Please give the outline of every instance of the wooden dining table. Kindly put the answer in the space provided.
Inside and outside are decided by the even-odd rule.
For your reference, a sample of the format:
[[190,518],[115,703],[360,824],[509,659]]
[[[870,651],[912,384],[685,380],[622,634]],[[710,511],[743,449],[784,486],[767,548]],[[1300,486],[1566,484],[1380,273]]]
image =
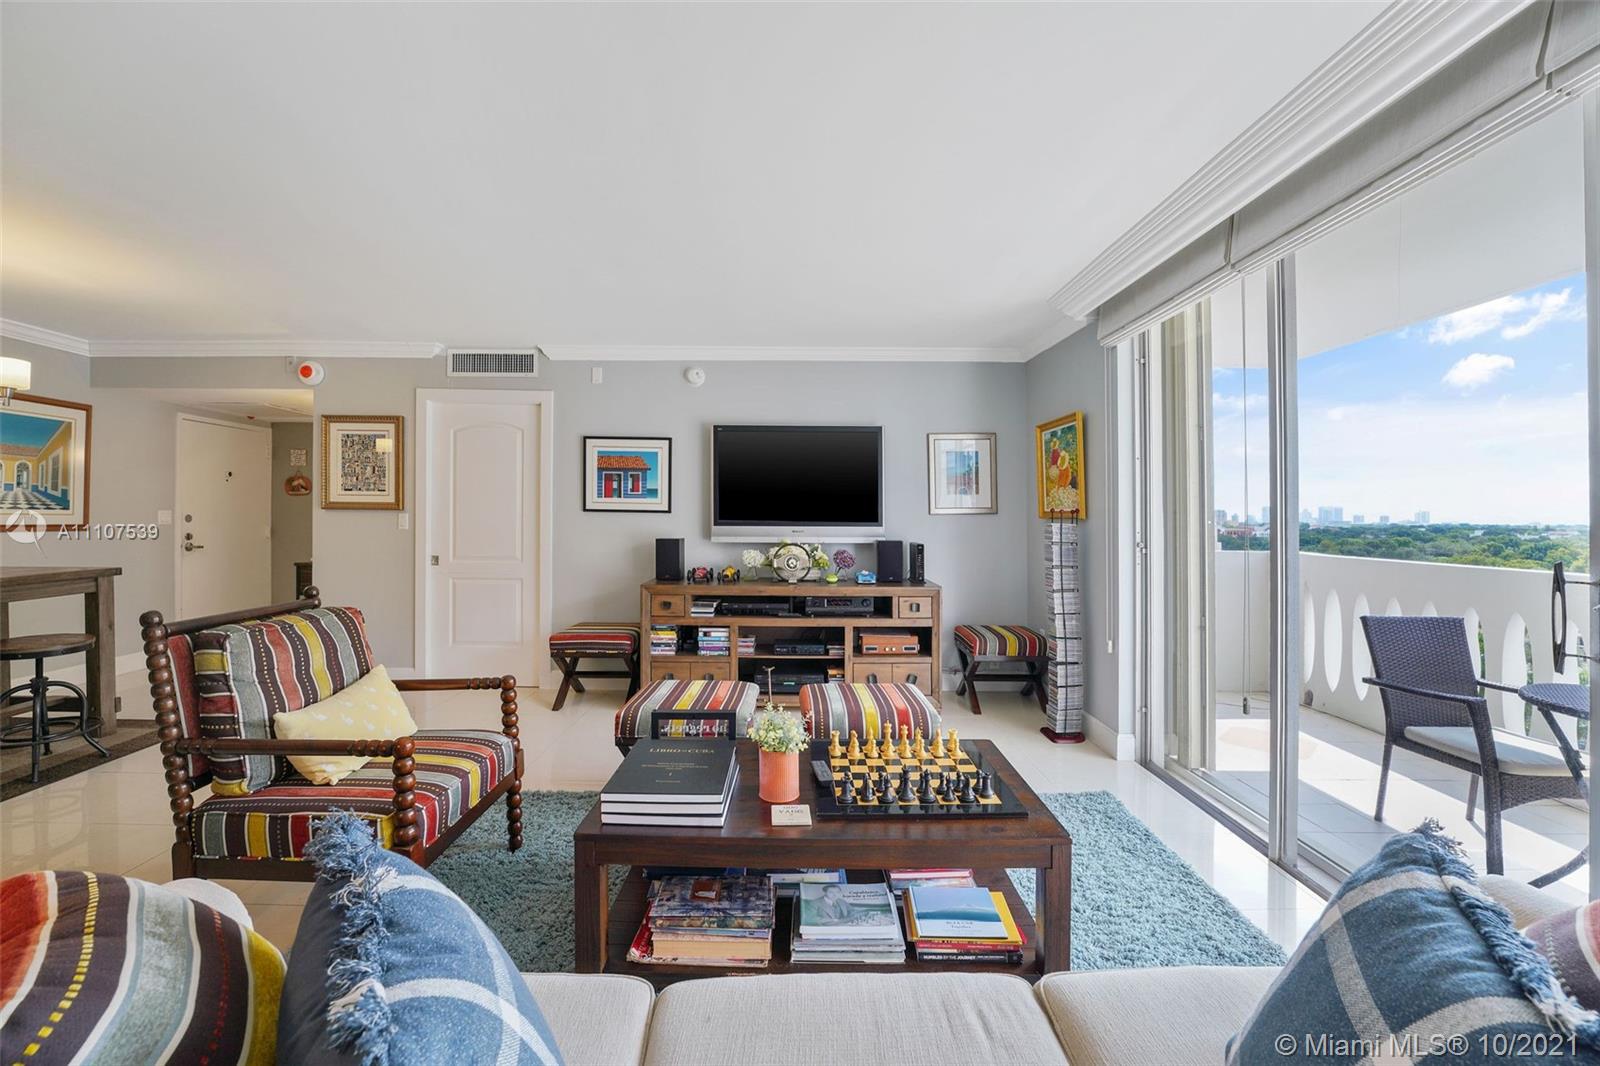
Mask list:
[[[83,596],[83,631],[95,635],[97,645],[85,655],[86,681],[84,687],[90,703],[91,734],[105,736],[115,728],[119,705],[116,693],[116,654],[114,578],[122,573],[121,567],[25,566],[0,566],[0,638],[11,636],[10,607],[12,603],[58,597]],[[0,691],[11,686],[11,663],[2,663],[0,667]]]

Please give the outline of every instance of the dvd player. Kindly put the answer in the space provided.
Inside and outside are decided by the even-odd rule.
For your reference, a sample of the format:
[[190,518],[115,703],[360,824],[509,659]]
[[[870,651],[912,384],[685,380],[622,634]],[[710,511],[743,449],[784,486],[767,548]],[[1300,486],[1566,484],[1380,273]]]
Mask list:
[[827,654],[827,646],[825,642],[788,639],[774,639],[773,648],[774,653],[780,655],[806,655],[821,656]]
[[875,613],[874,598],[865,596],[857,597],[804,597],[804,613],[809,616],[870,617]]
[[788,600],[768,601],[728,599],[721,602],[718,611],[723,615],[770,616],[795,616],[792,603]]

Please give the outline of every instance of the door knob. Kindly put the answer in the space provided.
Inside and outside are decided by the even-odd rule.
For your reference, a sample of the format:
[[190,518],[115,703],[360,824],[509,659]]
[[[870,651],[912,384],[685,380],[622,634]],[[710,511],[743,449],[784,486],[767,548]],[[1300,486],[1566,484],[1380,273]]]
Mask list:
[[183,545],[183,551],[188,552],[203,549],[205,545],[196,544],[192,542],[185,542]]
[[430,565],[434,566],[438,566],[440,563],[440,559],[439,555],[430,555]]

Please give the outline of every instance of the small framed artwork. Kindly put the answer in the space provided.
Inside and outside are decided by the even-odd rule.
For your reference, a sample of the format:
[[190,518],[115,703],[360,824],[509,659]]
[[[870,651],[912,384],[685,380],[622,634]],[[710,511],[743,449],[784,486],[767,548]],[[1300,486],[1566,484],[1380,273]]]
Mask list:
[[83,528],[88,524],[92,406],[20,393],[14,397],[10,405],[0,409],[0,527],[9,528],[20,523],[35,531]]
[[929,488],[929,513],[937,515],[992,514],[997,512],[997,493],[995,481],[996,457],[996,433],[930,433],[928,438]]
[[403,488],[404,418],[400,416],[326,415],[322,417],[321,507],[328,509],[402,510],[404,506]]
[[1068,518],[1081,519],[1087,516],[1084,479],[1083,416],[1081,412],[1075,412],[1036,426],[1036,456],[1038,487],[1039,518]]
[[652,513],[666,513],[671,511],[671,438],[619,437],[584,436],[583,441],[583,509],[587,511]]

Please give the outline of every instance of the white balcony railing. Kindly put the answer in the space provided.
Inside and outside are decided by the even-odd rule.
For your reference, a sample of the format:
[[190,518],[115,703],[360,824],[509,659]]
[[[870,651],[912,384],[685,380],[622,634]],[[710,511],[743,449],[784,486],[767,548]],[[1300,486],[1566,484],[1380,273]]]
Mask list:
[[[1303,703],[1381,733],[1384,719],[1379,694],[1360,680],[1371,675],[1371,662],[1359,619],[1364,614],[1420,614],[1464,617],[1470,647],[1477,649],[1482,634],[1480,672],[1489,680],[1517,687],[1527,682],[1530,666],[1535,680],[1578,680],[1581,662],[1569,656],[1565,674],[1554,674],[1550,612],[1551,575],[1548,571],[1455,565],[1304,553],[1301,557]],[[1266,688],[1269,613],[1268,558],[1264,552],[1219,551],[1216,556],[1217,594],[1217,689],[1225,691],[1259,691]],[[1586,586],[1569,590],[1568,651],[1593,650]],[[1515,695],[1491,693],[1490,706],[1506,729],[1525,732],[1525,706]],[[1537,717],[1529,731],[1538,736],[1548,732]]]

